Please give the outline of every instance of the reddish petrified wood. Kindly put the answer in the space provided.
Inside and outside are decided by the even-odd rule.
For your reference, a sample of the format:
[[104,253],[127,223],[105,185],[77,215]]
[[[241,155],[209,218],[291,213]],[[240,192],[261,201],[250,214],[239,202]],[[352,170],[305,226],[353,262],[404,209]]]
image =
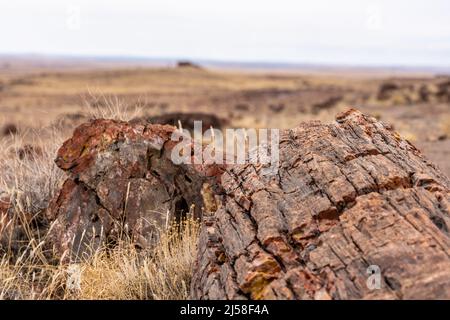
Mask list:
[[[197,260],[191,286],[191,297],[195,299],[382,299],[450,298],[450,203],[449,180],[412,145],[397,134],[387,125],[352,109],[337,116],[336,122],[327,125],[316,121],[306,123],[282,133],[280,149],[280,168],[275,176],[262,175],[261,167],[239,164],[222,175],[222,185],[226,193],[222,204],[213,216],[205,216],[201,232]],[[368,269],[373,264],[381,269],[381,289],[376,289],[367,285]]]
[[[70,252],[67,257],[76,258],[105,243],[115,243],[124,233],[141,247],[153,245],[156,228],[166,225],[167,219],[180,217],[192,203],[196,205],[196,216],[201,217],[200,207],[205,206],[208,213],[203,218],[197,260],[191,285],[191,297],[197,299],[291,299],[450,298],[450,182],[438,169],[421,156],[420,152],[385,124],[354,110],[337,115],[336,122],[327,125],[316,121],[306,123],[281,133],[279,170],[270,176],[263,167],[250,164],[229,167],[226,171],[221,166],[175,165],[169,158],[175,143],[169,140],[174,128],[170,126],[133,124],[108,120],[96,120],[79,127],[59,151],[56,163],[70,174],[60,193],[52,202],[46,214],[54,223],[50,239],[59,253]],[[369,267],[375,265],[381,269],[381,287],[377,289],[367,285]]]
[[212,166],[196,167],[188,165],[174,165],[170,158],[175,143],[169,139],[175,128],[171,126],[133,124],[110,120],[95,120],[76,128],[72,138],[65,142],[58,152],[56,163],[60,168],[68,172],[69,176],[59,194],[52,202],[47,211],[48,220],[55,222],[51,232],[51,242],[60,254],[68,251],[72,254],[65,257],[77,258],[105,243],[113,243],[123,236],[130,236],[137,246],[146,247],[153,243],[158,229],[164,227],[172,217],[178,219],[189,211],[191,205],[195,204],[195,216],[201,216],[202,198],[200,191],[204,184],[222,173],[220,167]]

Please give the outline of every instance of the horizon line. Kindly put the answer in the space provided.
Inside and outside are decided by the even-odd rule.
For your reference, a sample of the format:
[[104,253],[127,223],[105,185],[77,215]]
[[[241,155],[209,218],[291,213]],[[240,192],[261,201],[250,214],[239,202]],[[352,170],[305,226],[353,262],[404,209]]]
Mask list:
[[5,58],[51,59],[76,60],[88,62],[87,60],[94,62],[138,63],[168,64],[167,66],[175,65],[180,61],[188,61],[198,65],[206,67],[229,68],[260,69],[282,69],[286,70],[293,69],[318,69],[322,70],[327,68],[336,69],[382,70],[413,72],[439,72],[450,73],[450,65],[446,66],[430,65],[418,65],[391,63],[360,63],[362,64],[354,63],[352,64],[343,62],[339,63],[323,62],[291,61],[269,60],[251,60],[219,59],[199,57],[165,57],[123,54],[115,54],[107,55],[101,54],[84,54],[50,53],[24,52],[22,53],[0,52],[0,59]]

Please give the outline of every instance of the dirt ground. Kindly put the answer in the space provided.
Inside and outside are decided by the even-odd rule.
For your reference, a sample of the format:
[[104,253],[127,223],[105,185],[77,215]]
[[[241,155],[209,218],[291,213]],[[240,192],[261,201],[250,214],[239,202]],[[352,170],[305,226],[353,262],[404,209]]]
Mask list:
[[61,135],[69,136],[74,127],[90,118],[93,110],[107,109],[112,106],[143,118],[150,119],[164,115],[167,121],[175,122],[180,113],[205,113],[214,117],[212,124],[219,127],[274,128],[285,128],[292,127],[303,121],[314,119],[331,122],[337,112],[349,107],[354,107],[389,123],[403,136],[415,145],[450,177],[450,77],[430,74],[395,74],[387,72],[372,72],[336,71],[327,73],[310,71],[279,71],[217,70],[188,67],[131,67],[110,65],[99,68],[91,65],[67,68],[56,64],[36,65],[18,65],[0,62],[0,140],[11,139],[11,135],[25,134],[31,130],[43,128],[58,128]]

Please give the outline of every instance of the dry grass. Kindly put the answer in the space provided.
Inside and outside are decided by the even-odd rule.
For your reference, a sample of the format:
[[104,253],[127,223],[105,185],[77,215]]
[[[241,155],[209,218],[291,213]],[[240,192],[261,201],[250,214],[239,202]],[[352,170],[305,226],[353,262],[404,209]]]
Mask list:
[[36,299],[54,299],[66,297],[65,291],[66,271],[65,265],[59,264],[50,264],[43,258],[42,242],[36,245],[36,240],[32,240],[19,256],[13,257],[8,254],[4,254],[0,260],[0,300],[9,299],[25,299],[29,300]]
[[122,121],[129,121],[134,119],[142,115],[143,111],[142,103],[139,102],[133,106],[129,106],[126,102],[122,100],[116,95],[112,96],[108,96],[102,93],[95,93],[89,92],[88,96],[84,100],[87,113],[90,118],[95,119],[112,119]]
[[45,218],[43,212],[51,198],[57,193],[64,178],[63,172],[56,167],[53,161],[57,147],[61,145],[58,132],[30,132],[35,142],[35,147],[23,153],[25,136],[14,136],[0,141],[0,196],[8,195],[11,199],[11,207],[7,215],[0,215],[0,299],[185,299],[189,296],[190,276],[195,257],[199,223],[191,217],[183,221],[181,225],[171,226],[159,232],[159,242],[153,249],[141,250],[137,249],[130,240],[124,240],[114,248],[103,248],[76,264],[64,264],[56,260],[46,244],[46,237],[52,226]]
[[111,251],[103,250],[99,251],[90,259],[77,266],[81,276],[78,288],[72,291],[71,298],[88,299],[187,299],[189,295],[190,279],[195,256],[198,230],[198,222],[192,219],[187,219],[182,224],[180,233],[178,226],[174,226],[161,233],[159,243],[153,250],[139,251],[129,243],[123,243]]
[[44,258],[43,241],[38,244],[36,239],[32,239],[29,244],[15,260],[5,254],[0,260],[0,299],[139,299],[187,299],[189,295],[190,279],[195,256],[199,223],[194,219],[186,219],[181,226],[174,226],[161,233],[159,242],[153,249],[143,250],[138,250],[129,242],[122,243],[113,249],[102,249],[97,251],[90,257],[76,264],[51,264]]
[[[62,145],[62,137],[58,132],[44,129],[39,131],[29,131],[18,135],[14,135],[2,142],[0,157],[0,193],[3,192],[9,195],[15,208],[28,214],[36,214],[46,208],[49,201],[59,189],[64,178],[64,173],[55,165],[54,161],[57,149]],[[32,145],[24,141],[34,141]]]

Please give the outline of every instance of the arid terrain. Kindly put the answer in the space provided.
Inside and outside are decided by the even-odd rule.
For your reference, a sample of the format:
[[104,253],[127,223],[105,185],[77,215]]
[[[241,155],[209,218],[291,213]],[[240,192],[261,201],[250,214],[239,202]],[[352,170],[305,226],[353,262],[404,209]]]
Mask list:
[[[305,200],[304,194],[286,191],[279,202],[289,204],[291,212],[302,212],[295,205],[303,201],[312,212],[323,205],[319,213],[301,227],[315,228],[316,219],[320,230],[298,240],[295,249],[302,254],[310,245],[313,251],[322,240],[315,237],[322,231],[324,239],[344,236],[330,227],[340,223],[339,214],[371,216],[371,207],[375,204],[380,224],[368,222],[375,239],[390,231],[389,239],[397,251],[396,242],[414,237],[418,252],[437,261],[435,285],[430,292],[438,297],[448,294],[438,286],[448,280],[448,255],[443,258],[434,241],[446,249],[448,236],[444,193],[450,171],[450,76],[421,72],[351,69],[247,69],[202,67],[188,62],[171,65],[151,65],[55,61],[0,60],[0,299],[185,299],[193,296],[189,289],[198,240],[198,221],[190,218],[201,216],[191,204],[202,200],[204,205],[210,190],[203,189],[207,180],[199,168],[174,167],[162,156],[170,151],[170,145],[142,151],[139,146],[150,141],[167,141],[171,128],[151,125],[166,124],[191,128],[193,120],[203,120],[204,128],[303,128],[307,135],[324,141],[309,143],[286,131],[291,144],[304,145],[307,153],[331,158],[310,169],[307,160],[295,168],[288,157],[305,157],[302,150],[283,149],[285,167],[293,166],[295,183],[307,186],[303,193],[317,197]],[[166,226],[157,246],[137,246],[135,239],[145,233],[137,221],[133,226],[133,241],[121,243],[123,230],[106,230],[117,237],[101,250],[97,247],[87,261],[72,266],[81,270],[83,279],[69,287],[72,271],[67,266],[67,256],[59,256],[46,247],[47,238],[69,239],[71,228],[64,217],[79,217],[72,225],[89,226],[96,238],[95,228],[103,228],[110,217],[101,216],[105,211],[121,223],[121,218],[150,213],[163,216]],[[259,281],[260,272],[251,268],[248,264],[228,266],[221,260],[219,268],[256,275],[256,283],[246,278],[238,290],[233,275],[233,296],[252,298],[299,298],[300,294],[285,297],[269,295],[266,290],[272,278]],[[254,207],[248,209],[256,218],[250,222],[243,219],[239,236],[248,257],[258,256],[259,245],[254,239],[252,223],[259,223],[260,231],[268,234],[268,250],[285,250],[276,243],[272,249],[273,227],[265,225],[265,217],[258,221],[260,212],[278,212]],[[350,290],[324,292],[320,286],[304,295],[312,298],[402,298],[399,287],[387,278],[389,289],[377,296]],[[418,237],[402,215],[410,200],[414,202],[426,224]],[[239,172],[251,187],[245,197],[237,193],[232,177],[221,186],[232,190],[230,199],[251,199],[260,182],[255,175]],[[231,297],[230,292],[221,291],[205,280],[198,275],[196,297]],[[379,252],[362,251],[353,257],[355,261],[380,252],[385,264],[395,264],[394,256],[380,245]],[[276,269],[273,292],[284,292],[284,270]],[[217,214],[218,220],[239,216],[240,207],[230,203],[231,208]],[[173,231],[168,224],[169,211],[173,214],[184,213]],[[423,278],[423,289],[407,291],[413,297],[427,294],[429,281]],[[332,176],[334,166],[348,173],[327,180],[320,175],[321,170]],[[438,169],[428,165],[404,139],[415,145]],[[373,168],[361,178],[361,168],[355,169],[351,160]],[[350,107],[357,109],[371,118],[354,111],[345,113],[340,122],[335,120],[336,115]],[[233,256],[235,237],[230,237],[225,255]],[[306,182],[302,180],[307,168],[319,175]],[[399,199],[407,199],[394,210],[381,211]],[[411,283],[420,272],[412,269],[405,273]],[[333,124],[328,127],[311,122],[302,127],[301,122],[315,120]],[[274,223],[296,224],[298,220],[292,220],[274,219]],[[217,225],[211,225],[227,235],[227,224]],[[290,175],[281,177],[287,189],[292,182]],[[346,154],[345,161],[338,162],[339,156],[353,148],[354,154]],[[127,120],[121,123],[105,120],[85,124],[92,119]],[[387,141],[370,140],[371,135],[383,136]],[[141,202],[157,206],[142,211]],[[315,256],[331,256],[319,248]],[[260,204],[270,203],[266,198],[252,200]],[[363,134],[354,132],[355,128],[369,128]],[[402,232],[397,232],[390,226],[402,225]],[[353,277],[343,277],[350,288]],[[413,174],[403,171],[406,167],[416,170]],[[116,144],[122,134],[131,135]],[[96,163],[91,159],[114,159]],[[204,261],[211,258],[206,247]],[[438,240],[430,240],[439,231]],[[175,197],[163,201],[168,194]],[[355,252],[339,252],[349,256]],[[400,224],[388,217],[397,217]],[[107,156],[101,154],[111,147]],[[207,238],[204,230],[200,237]]]
[[17,133],[45,127],[58,127],[68,136],[76,126],[84,122],[92,114],[112,107],[122,110],[126,117],[144,117],[150,120],[165,115],[164,120],[177,125],[177,115],[171,113],[204,113],[217,117],[213,124],[220,124],[222,128],[229,127],[262,128],[290,128],[306,120],[317,119],[330,121],[338,111],[351,106],[390,124],[404,137],[415,144],[435,163],[450,176],[450,165],[448,158],[450,151],[450,77],[421,73],[378,71],[338,70],[333,72],[315,71],[220,70],[191,67],[132,67],[108,65],[99,67],[95,65],[68,66],[48,63],[42,65],[4,62],[0,66],[0,118],[2,130],[2,139],[8,139],[11,127]]

